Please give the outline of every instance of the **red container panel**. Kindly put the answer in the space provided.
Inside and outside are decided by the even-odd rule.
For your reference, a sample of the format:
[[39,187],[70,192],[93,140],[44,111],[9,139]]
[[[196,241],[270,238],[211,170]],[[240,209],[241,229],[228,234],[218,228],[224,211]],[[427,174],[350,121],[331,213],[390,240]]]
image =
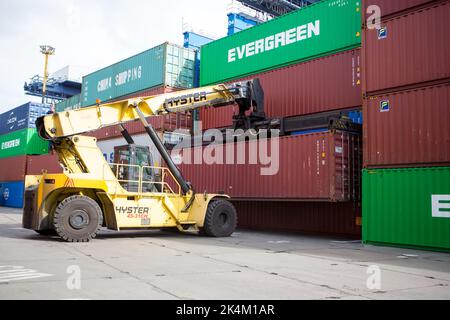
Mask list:
[[[259,78],[263,87],[265,96],[265,112],[268,117],[285,117],[310,114],[355,107],[362,105],[360,49],[340,53],[290,66],[235,80],[236,81]],[[214,128],[228,127],[232,125],[233,106],[216,109],[206,109],[200,111],[200,118],[204,130]]]
[[[326,132],[297,136],[279,137],[279,157],[274,156],[277,152],[276,146],[268,145],[268,154],[272,156],[273,175],[263,175],[262,168],[267,168],[271,165],[263,165],[261,161],[254,161],[251,165],[250,156],[250,150],[261,150],[257,141],[243,142],[218,146],[223,148],[223,163],[227,157],[236,158],[231,164],[186,164],[186,159],[193,163],[193,152],[189,155],[185,152],[194,150],[198,155],[207,154],[221,154],[221,149],[211,151],[210,147],[187,149],[183,150],[184,163],[180,167],[186,179],[191,182],[197,192],[224,193],[229,195],[234,199],[289,199],[313,201],[347,201],[359,197],[359,173],[361,165],[360,156],[360,136],[344,133],[336,133]],[[245,164],[236,164],[237,155],[245,154],[246,159]]]
[[[369,97],[365,99],[363,111],[364,125],[364,166],[370,168],[420,166],[436,166],[450,164],[450,83],[441,85],[393,93],[384,95]],[[386,102],[390,108],[386,110]],[[384,111],[381,107],[382,103],[385,107]]]
[[364,9],[363,16],[367,19],[367,15],[366,11],[369,6],[375,5],[380,7],[382,16],[384,17],[399,13],[406,10],[413,10],[413,9],[423,5],[428,4],[440,1],[438,0],[363,0],[365,11]]
[[62,167],[59,164],[58,157],[56,154],[52,155],[51,153],[47,155],[37,156],[29,156],[27,159],[27,175],[40,175],[44,170],[48,173],[53,174],[63,173]]
[[417,85],[436,80],[450,78],[450,60],[449,56],[450,50],[450,1],[445,1],[392,19],[386,20],[382,25],[387,28],[386,38],[379,38],[378,30],[364,30],[363,41],[364,90],[368,94],[405,86]]
[[27,158],[26,154],[22,156],[20,156],[0,159],[0,181],[5,182],[19,181],[23,181],[26,173]]
[[339,203],[295,202],[246,201],[233,201],[237,211],[238,217],[238,226],[242,228],[266,231],[295,232],[332,235],[339,235],[359,239],[361,236],[361,211],[357,204],[351,202]]

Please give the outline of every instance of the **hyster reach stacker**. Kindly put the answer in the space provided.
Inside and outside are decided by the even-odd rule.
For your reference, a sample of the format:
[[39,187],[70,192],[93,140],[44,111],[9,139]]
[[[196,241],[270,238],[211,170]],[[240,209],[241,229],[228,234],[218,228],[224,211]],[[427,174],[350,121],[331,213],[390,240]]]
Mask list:
[[[71,242],[86,242],[94,238],[102,227],[117,231],[134,229],[167,228],[176,228],[180,231],[197,231],[208,236],[219,237],[231,236],[236,227],[236,211],[226,195],[210,194],[196,194],[193,187],[183,177],[154,129],[147,121],[147,117],[176,112],[188,111],[206,107],[219,107],[236,103],[239,107],[239,113],[234,120],[237,127],[245,128],[248,123],[263,115],[264,95],[258,79],[226,85],[218,85],[107,104],[101,104],[81,109],[50,114],[37,120],[37,127],[40,137],[50,142],[64,170],[63,174],[49,174],[44,172],[38,176],[26,176],[25,202],[23,216],[23,227],[44,234],[55,233],[65,240]],[[108,164],[96,143],[96,138],[79,135],[111,125],[119,125],[122,133],[129,146],[127,150],[120,148],[121,153],[115,156],[119,163]],[[147,161],[148,146],[135,146],[132,138],[123,126],[125,122],[140,120],[167,167],[155,167]],[[250,119],[245,115],[250,109],[255,119]],[[168,183],[171,178],[174,183]]]

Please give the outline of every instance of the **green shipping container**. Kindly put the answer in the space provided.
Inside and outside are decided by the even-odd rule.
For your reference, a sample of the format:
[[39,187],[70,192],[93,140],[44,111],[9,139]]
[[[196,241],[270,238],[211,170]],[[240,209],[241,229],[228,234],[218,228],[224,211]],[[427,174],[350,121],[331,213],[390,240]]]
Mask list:
[[363,170],[363,242],[369,243],[443,250],[450,251],[450,167],[438,167],[436,168],[393,169]]
[[47,154],[48,152],[49,142],[41,139],[38,135],[35,128],[31,128],[29,129],[24,129],[0,136],[0,159],[5,158],[24,155],[34,155]]
[[173,44],[165,43],[156,47],[83,77],[81,105],[83,107],[94,105],[98,99],[104,102],[147,89],[165,86],[186,89],[193,88],[194,84],[195,60],[195,51],[191,49],[187,49]]
[[58,112],[66,111],[71,110],[77,109],[81,108],[81,94],[79,94],[56,104],[55,107],[55,111]]
[[208,85],[238,78],[295,63],[308,60],[357,47],[361,45],[361,0],[330,0],[317,3],[230,36],[202,46],[201,51],[201,60],[200,79],[201,85]]

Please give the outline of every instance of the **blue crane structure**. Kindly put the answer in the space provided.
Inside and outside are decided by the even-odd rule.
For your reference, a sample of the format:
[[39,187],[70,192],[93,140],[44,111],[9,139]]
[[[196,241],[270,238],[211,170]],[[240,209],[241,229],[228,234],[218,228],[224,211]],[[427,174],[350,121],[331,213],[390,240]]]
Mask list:
[[[49,78],[47,81],[47,89],[45,97],[46,103],[56,103],[81,93],[82,85],[81,83],[67,79],[61,79]],[[29,82],[25,82],[24,87],[24,92],[28,95],[39,97],[43,97],[43,77],[38,75],[33,76]]]

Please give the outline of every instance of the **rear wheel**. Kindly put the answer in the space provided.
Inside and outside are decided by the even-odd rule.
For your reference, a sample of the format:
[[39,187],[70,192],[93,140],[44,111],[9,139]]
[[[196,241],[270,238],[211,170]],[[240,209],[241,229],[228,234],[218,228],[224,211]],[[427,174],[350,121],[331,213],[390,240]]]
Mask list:
[[200,233],[213,237],[229,237],[235,231],[237,223],[237,216],[236,211],[234,207],[229,201],[223,200],[214,200],[209,203],[205,218],[204,226]]
[[53,221],[54,227],[58,235],[66,241],[71,242],[87,242],[95,238],[101,227],[103,220],[103,216],[100,206],[92,199],[85,196],[75,195],[65,199],[57,206]]

